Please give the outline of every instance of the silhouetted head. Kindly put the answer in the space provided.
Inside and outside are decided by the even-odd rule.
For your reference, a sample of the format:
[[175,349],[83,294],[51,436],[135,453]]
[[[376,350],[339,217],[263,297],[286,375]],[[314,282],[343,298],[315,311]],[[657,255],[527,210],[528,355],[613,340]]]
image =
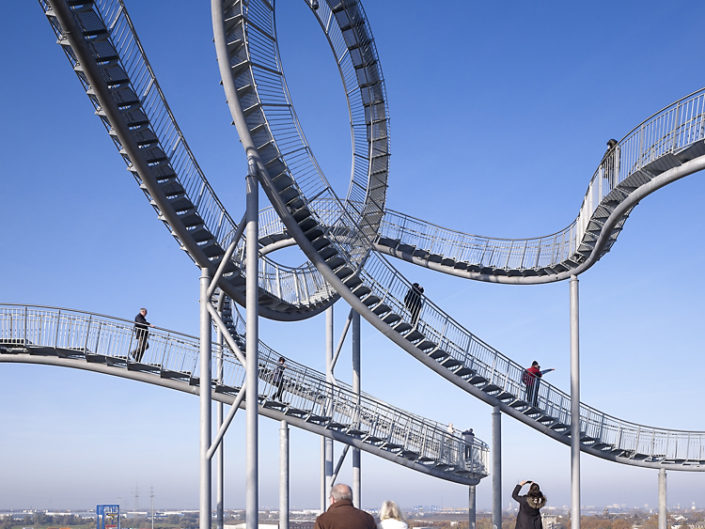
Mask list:
[[543,495],[538,484],[534,482],[533,481],[529,488],[528,495],[534,497],[543,497]]
[[534,360],[531,365],[533,367],[540,367],[539,364],[539,362]]

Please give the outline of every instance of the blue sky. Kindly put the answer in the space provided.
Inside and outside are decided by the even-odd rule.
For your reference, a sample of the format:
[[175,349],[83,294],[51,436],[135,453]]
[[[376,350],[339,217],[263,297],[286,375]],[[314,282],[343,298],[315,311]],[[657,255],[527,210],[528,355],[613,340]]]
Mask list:
[[[572,221],[608,138],[619,138],[652,113],[705,85],[696,57],[705,43],[705,5],[694,2],[489,3],[390,1],[366,3],[386,79],[392,125],[392,154],[388,206],[443,225],[476,234],[507,237],[537,236],[557,231]],[[61,306],[131,318],[145,305],[153,324],[195,334],[198,328],[198,271],[157,219],[109,140],[35,1],[9,0],[0,23],[4,82],[0,84],[0,126],[2,257],[0,261],[0,301]],[[2,364],[0,375],[2,437],[0,507],[82,507],[117,501],[127,508],[147,507],[152,486],[157,507],[198,505],[198,399],[118,378],[57,368]],[[703,371],[701,327],[705,286],[697,270],[703,259],[702,177],[698,173],[643,200],[632,214],[612,251],[580,278],[582,400],[617,417],[657,426],[702,431]],[[245,162],[219,83],[207,5],[195,10],[193,1],[128,2],[128,8],[168,100],[202,168],[236,219],[243,213]],[[470,282],[395,262],[408,277],[425,285],[427,295],[477,335],[523,364],[538,358],[544,366],[558,368],[549,380],[569,390],[568,283],[521,287]],[[320,163],[340,194],[347,188],[350,143],[343,94],[329,50],[312,16],[300,2],[281,2],[279,18],[282,52],[296,107]],[[430,372],[365,324],[363,328],[363,389],[400,407],[460,427],[473,426],[479,438],[490,441],[490,409]],[[511,505],[510,492],[516,480],[540,481],[552,505],[569,505],[570,450],[505,417],[503,455],[504,505]],[[467,491],[363,454],[363,506],[377,506],[388,497],[406,505],[464,506]],[[582,456],[582,505],[656,505],[657,471],[632,468]],[[323,370],[324,318],[294,324],[261,321],[261,337],[285,355]],[[318,506],[319,440],[310,433],[292,429],[292,507]],[[227,507],[244,506],[244,414],[237,417],[227,438]],[[277,506],[278,423],[261,420],[261,506]],[[669,505],[701,503],[705,475],[670,472]],[[478,507],[491,506],[490,479],[478,486]],[[349,352],[336,374],[349,381]],[[340,303],[335,310],[338,330],[348,309]],[[340,480],[350,480],[349,465]]]

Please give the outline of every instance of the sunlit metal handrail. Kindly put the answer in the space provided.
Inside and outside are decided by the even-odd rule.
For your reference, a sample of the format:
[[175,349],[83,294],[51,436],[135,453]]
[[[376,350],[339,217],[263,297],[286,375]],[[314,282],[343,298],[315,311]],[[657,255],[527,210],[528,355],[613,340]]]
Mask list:
[[607,196],[621,183],[661,157],[678,152],[705,138],[705,89],[701,89],[677,101],[651,116],[632,130],[613,148],[606,153],[590,180],[576,219],[568,226],[553,234],[529,238],[499,238],[470,234],[446,228],[396,211],[386,210],[380,229],[380,236],[435,255],[484,268],[519,271],[530,269],[550,268],[571,259],[578,261],[576,253],[584,237],[591,218]]
[[[345,432],[343,426],[367,436],[373,444],[396,447],[401,456],[426,461],[480,477],[487,475],[487,445],[476,439],[472,446],[476,456],[471,461],[464,458],[464,440],[448,433],[442,424],[393,407],[365,393],[358,396],[349,385],[341,383],[334,385],[325,381],[325,375],[289,359],[286,363],[284,382],[287,412],[320,424],[324,421],[332,428]],[[97,356],[128,363],[130,351],[137,347],[133,322],[93,313],[61,308],[30,305],[0,304],[0,348],[25,348],[40,351],[52,349],[64,355],[74,353],[89,360]],[[163,376],[167,373],[177,373],[197,382],[199,377],[199,342],[197,338],[173,331],[156,328],[149,330],[149,345],[140,364],[158,368]],[[259,359],[260,394],[264,400],[276,393],[277,385],[271,375],[281,355],[260,341]],[[236,391],[244,384],[245,370],[226,346],[223,357],[223,375],[214,383]],[[218,355],[213,353],[213,374]],[[217,353],[219,346],[213,343],[213,351]]]

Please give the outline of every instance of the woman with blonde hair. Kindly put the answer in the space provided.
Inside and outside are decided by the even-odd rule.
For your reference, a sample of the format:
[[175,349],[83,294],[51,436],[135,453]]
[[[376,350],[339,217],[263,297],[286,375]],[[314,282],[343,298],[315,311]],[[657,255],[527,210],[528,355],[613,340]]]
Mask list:
[[378,524],[378,529],[408,529],[408,525],[403,516],[397,504],[394,501],[388,500],[383,502],[379,514],[380,521]]

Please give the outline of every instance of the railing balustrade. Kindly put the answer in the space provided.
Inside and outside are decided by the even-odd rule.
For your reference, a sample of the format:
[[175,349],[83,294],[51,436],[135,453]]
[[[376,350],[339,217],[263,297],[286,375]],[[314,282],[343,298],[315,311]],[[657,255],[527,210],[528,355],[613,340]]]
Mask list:
[[[410,453],[419,458],[485,476],[487,472],[487,445],[476,439],[472,447],[478,456],[473,462],[464,460],[464,440],[445,431],[444,425],[398,409],[377,400],[365,393],[358,395],[347,385],[340,383],[333,385],[325,381],[325,375],[288,359],[284,375],[284,393],[290,413],[317,421],[316,417],[330,428],[355,430]],[[28,348],[30,354],[45,354],[47,349],[56,350],[56,354],[92,361],[109,360],[127,366],[130,352],[135,349],[134,322],[91,313],[49,307],[2,304],[0,308],[0,346]],[[199,378],[199,339],[175,332],[154,328],[149,330],[148,347],[140,365],[160,370],[161,376],[180,376],[194,380]],[[272,398],[278,387],[271,378],[280,355],[260,341],[259,364],[259,392],[262,398]],[[214,382],[238,390],[245,382],[245,370],[226,346],[223,356],[223,375]],[[219,345],[213,343],[212,372],[217,373]],[[241,320],[235,320],[236,325],[241,327]]]

